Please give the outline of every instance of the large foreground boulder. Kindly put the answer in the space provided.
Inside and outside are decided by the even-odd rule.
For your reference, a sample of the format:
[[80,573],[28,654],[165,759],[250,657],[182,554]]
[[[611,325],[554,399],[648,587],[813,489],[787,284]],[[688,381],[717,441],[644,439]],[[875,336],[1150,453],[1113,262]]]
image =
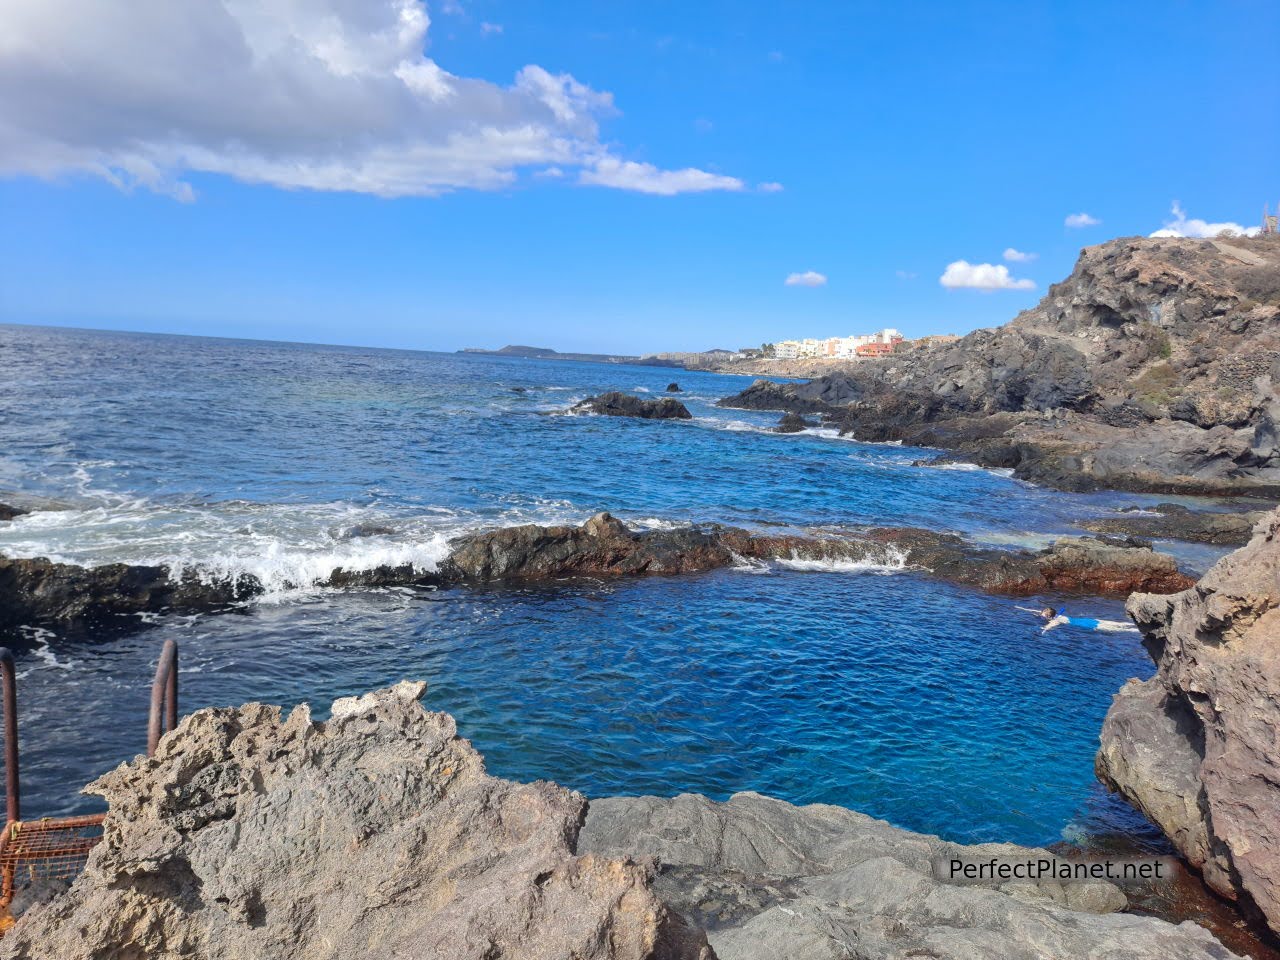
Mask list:
[[1157,675],[1145,682],[1132,681],[1119,692],[1104,724],[1096,766],[1099,777],[1153,820],[1215,890],[1262,914],[1275,932],[1280,928],[1280,680],[1280,510],[1260,521],[1250,544],[1219,561],[1195,587],[1172,596],[1134,595],[1127,609],[1144,634],[1144,643],[1158,666]]
[[668,904],[705,928],[720,960],[806,960],[930,958],[934,960],[1064,960],[1089,957],[1134,960],[1224,960],[1233,956],[1211,934],[1189,922],[1176,926],[1160,920],[1115,913],[1127,903],[1122,891],[1104,880],[1069,883],[1034,881],[961,885],[940,878],[933,861],[1045,858],[1048,852],[1005,844],[965,846],[906,831],[850,810],[828,805],[795,806],[754,793],[741,793],[720,804],[700,796],[611,798],[592,802],[578,848],[605,856],[654,856],[662,866],[655,888]]
[[424,685],[403,683],[386,691],[334,702],[329,721],[314,723],[305,704],[282,719],[280,708],[261,705],[199,711],[164,738],[154,759],[140,758],[100,778],[87,789],[109,801],[104,839],[69,892],[26,913],[0,943],[0,956],[30,960],[390,960],[714,960],[702,933],[689,928],[650,891],[651,866],[624,858],[572,853],[587,803],[582,796],[550,783],[518,784],[486,776],[482,760],[446,714],[426,712],[417,701]]
[[692,419],[692,415],[682,403],[669,397],[648,400],[618,391],[613,391],[581,401],[572,408],[577,413],[594,413],[599,415],[633,417],[645,419]]

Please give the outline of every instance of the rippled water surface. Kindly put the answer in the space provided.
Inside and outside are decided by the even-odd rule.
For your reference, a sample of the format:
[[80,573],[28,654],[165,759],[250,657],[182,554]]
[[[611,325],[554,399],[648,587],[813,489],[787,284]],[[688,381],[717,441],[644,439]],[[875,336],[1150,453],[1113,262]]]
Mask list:
[[[0,499],[49,508],[0,527],[0,552],[94,564],[126,559],[259,575],[273,592],[239,614],[157,618],[108,631],[21,630],[7,638],[19,659],[24,779],[28,815],[94,808],[76,788],[142,747],[150,672],[163,639],[181,641],[183,706],[329,699],[409,676],[429,681],[428,705],[452,712],[499,776],[552,778],[590,794],[762,791],[794,801],[843,803],[907,827],[965,840],[1048,842],[1100,829],[1145,834],[1146,826],[1095,786],[1091,767],[1100,720],[1120,684],[1153,668],[1133,636],[1057,632],[1046,635],[1010,602],[931,581],[911,570],[738,569],[691,577],[440,591],[324,592],[309,585],[333,567],[436,562],[450,534],[499,524],[579,520],[607,508],[637,527],[694,521],[797,527],[893,523],[952,529],[1004,546],[1044,544],[1078,520],[1149,499],[1130,495],[1064,496],[985,471],[914,466],[929,451],[854,443],[819,430],[788,437],[767,432],[778,416],[713,407],[748,380],[668,369],[0,326]],[[574,400],[610,388],[658,395],[675,378],[694,421],[659,422],[563,415]],[[1074,610],[1122,617],[1118,602],[1073,598]],[[1188,564],[1202,567],[1214,554],[1185,551]]]

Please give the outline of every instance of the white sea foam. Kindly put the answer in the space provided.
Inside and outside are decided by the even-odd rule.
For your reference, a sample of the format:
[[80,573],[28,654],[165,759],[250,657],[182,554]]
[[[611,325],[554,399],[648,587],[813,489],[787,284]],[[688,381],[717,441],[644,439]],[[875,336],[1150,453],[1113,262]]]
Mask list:
[[649,388],[642,386],[633,386],[633,392],[640,393],[647,393],[651,392]]
[[926,463],[922,465],[928,468],[940,470],[966,472],[986,472],[993,475],[1008,478],[1013,476],[1014,472],[1013,468],[990,468],[967,462],[946,462],[942,463]]
[[906,551],[892,545],[883,549],[879,556],[871,556],[860,558],[820,558],[804,557],[794,553],[789,558],[778,558],[775,562],[783,568],[799,571],[886,574],[896,573],[908,569]]
[[768,562],[763,560],[743,557],[735,552],[730,551],[733,562],[730,568],[735,571],[759,575],[764,574],[770,574],[774,572],[773,566]]

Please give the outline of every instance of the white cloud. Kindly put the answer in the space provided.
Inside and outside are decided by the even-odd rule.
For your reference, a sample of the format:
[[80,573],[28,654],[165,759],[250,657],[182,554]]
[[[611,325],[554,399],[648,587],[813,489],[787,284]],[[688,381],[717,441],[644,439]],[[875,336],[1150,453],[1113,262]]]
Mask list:
[[650,164],[623,160],[607,155],[597,160],[593,166],[584,168],[578,176],[581,184],[605,186],[645,193],[668,196],[688,192],[723,191],[741,191],[745,185],[740,179],[716,174],[693,168],[678,170],[662,170]]
[[975,289],[988,292],[1004,289],[1011,290],[1027,290],[1035,288],[1035,282],[1029,279],[1016,279],[1011,276],[1007,267],[1003,265],[984,264],[971,264],[963,259],[949,264],[940,278],[940,283],[945,287],[952,289]]
[[[387,196],[430,196],[462,188],[497,189],[545,167],[578,168],[593,182],[656,193],[742,189],[739,180],[694,169],[670,171],[620,161],[599,139],[599,121],[615,112],[611,95],[536,65],[524,66],[508,85],[454,75],[425,54],[430,23],[424,0],[131,0],[126,4],[86,0],[4,0],[0,47],[0,176],[97,175],[124,189],[140,186],[187,200],[195,194],[183,177],[193,173],[216,174],[284,188],[358,192]],[[440,9],[459,15],[462,6],[454,0]]]
[[917,273],[901,269],[895,271],[896,278],[903,280],[912,280],[918,277]]
[[1102,221],[1084,212],[1072,214],[1067,216],[1064,221],[1065,226],[1069,228],[1082,228],[1092,226],[1100,225]]
[[503,26],[499,24],[485,21],[487,22],[481,22],[480,27],[482,33],[486,35],[493,34],[499,34],[503,33]]
[[761,182],[757,186],[757,190],[764,193],[774,193],[783,192],[785,188],[783,184],[775,181]]
[[800,273],[792,273],[788,275],[785,281],[785,286],[818,287],[826,285],[828,279],[826,275],[811,270]]
[[1024,263],[1033,261],[1038,258],[1038,253],[1033,253],[1020,251],[1011,247],[1004,250],[1003,257],[1006,261],[1013,262]]
[[1224,233],[1250,236],[1254,236],[1260,233],[1260,226],[1248,227],[1232,222],[1211,223],[1198,219],[1187,219],[1185,212],[1176,200],[1172,206],[1173,219],[1166,222],[1164,228],[1151,233],[1150,237],[1197,238],[1212,238]]

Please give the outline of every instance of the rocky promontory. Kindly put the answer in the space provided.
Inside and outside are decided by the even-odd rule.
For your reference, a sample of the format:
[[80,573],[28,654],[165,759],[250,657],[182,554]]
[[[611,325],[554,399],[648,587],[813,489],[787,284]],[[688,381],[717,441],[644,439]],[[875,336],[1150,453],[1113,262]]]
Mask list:
[[10,521],[20,516],[27,514],[29,511],[4,503],[0,503],[0,521]]
[[[1064,536],[1042,551],[1002,549],[978,544],[957,534],[905,527],[874,527],[794,533],[763,533],[715,524],[635,531],[608,513],[598,514],[579,526],[522,525],[460,536],[450,542],[448,555],[432,568],[404,565],[355,570],[334,569],[323,582],[296,587],[367,588],[395,586],[453,586],[504,580],[545,581],[566,578],[693,574],[751,562],[850,563],[904,569],[993,593],[1026,596],[1049,591],[1124,596],[1135,591],[1176,592],[1192,584],[1171,556],[1153,551],[1147,542]],[[264,592],[261,582],[248,574],[232,579],[186,569],[175,581],[166,567],[116,564],[88,568],[41,559],[0,559],[0,626],[166,611],[215,611],[252,599]]]
[[997,844],[967,847],[912,833],[835,806],[796,807],[755,794],[739,794],[722,805],[697,796],[587,800],[550,782],[523,784],[492,777],[448,714],[428,712],[418,701],[425,685],[405,681],[389,689],[335,701],[325,722],[314,721],[306,704],[288,713],[262,704],[200,710],[163,737],[155,756],[125,763],[86,788],[108,801],[103,839],[70,889],[29,907],[0,942],[0,956],[28,960],[186,960],[393,960],[830,960],[834,958],[1124,957],[1139,960],[1231,960],[1234,956],[1200,927],[1119,913],[1127,901],[1120,889],[1104,881],[958,884],[933,869],[934,859],[1048,858],[1047,851]]
[[1156,823],[1215,891],[1240,902],[1244,912],[1259,912],[1276,932],[1280,930],[1280,562],[1280,510],[1260,521],[1249,544],[1221,560],[1192,588],[1171,596],[1134,595],[1127,610],[1143,632],[1144,643],[1159,668],[1151,680],[1130,682],[1117,695],[1104,724],[1096,765],[1099,777]]
[[612,391],[598,396],[590,397],[574,405],[572,411],[579,413],[592,413],[600,415],[630,417],[645,419],[692,419],[692,415],[684,405],[677,400],[667,397],[655,399],[647,399],[618,391]]
[[721,402],[723,406],[822,414],[842,431],[859,439],[946,448],[956,457],[990,467],[1012,468],[1018,477],[1068,490],[1107,488],[1172,493],[1280,495],[1280,237],[1222,239],[1124,238],[1084,249],[1071,276],[1052,287],[1041,303],[999,328],[978,330],[954,343],[931,346],[855,363],[838,373],[800,384],[760,381]]

